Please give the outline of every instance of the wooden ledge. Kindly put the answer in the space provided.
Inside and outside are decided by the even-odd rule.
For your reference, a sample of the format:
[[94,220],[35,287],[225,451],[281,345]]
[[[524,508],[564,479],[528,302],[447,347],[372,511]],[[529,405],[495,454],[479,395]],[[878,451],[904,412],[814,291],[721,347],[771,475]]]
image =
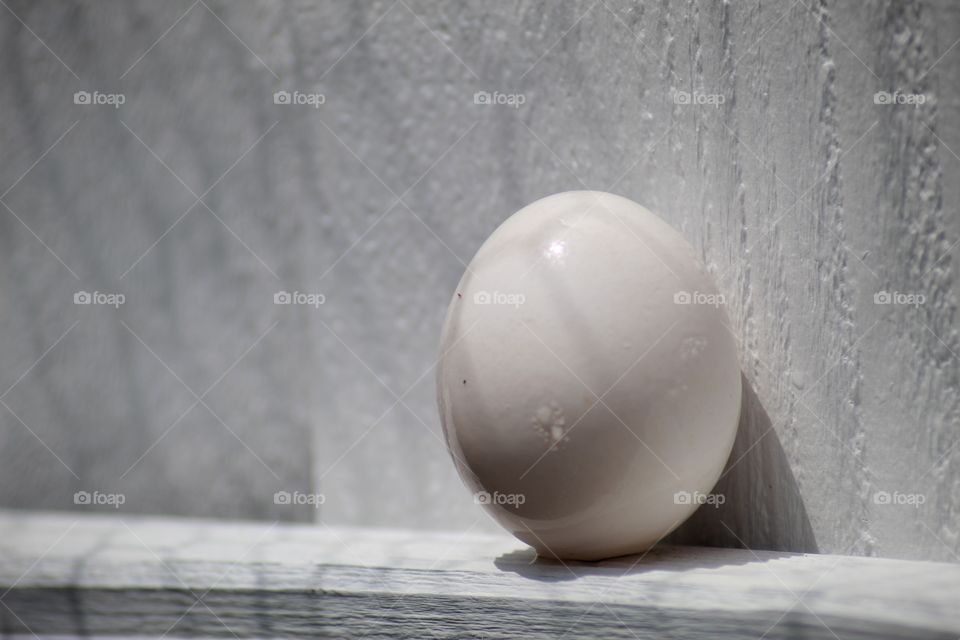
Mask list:
[[563,563],[535,559],[531,551],[510,537],[278,524],[242,523],[151,517],[0,511],[0,623],[7,634],[265,637],[612,638],[896,638],[957,640],[960,635],[960,565],[867,558],[689,547],[658,547],[642,558],[628,557],[597,563]]

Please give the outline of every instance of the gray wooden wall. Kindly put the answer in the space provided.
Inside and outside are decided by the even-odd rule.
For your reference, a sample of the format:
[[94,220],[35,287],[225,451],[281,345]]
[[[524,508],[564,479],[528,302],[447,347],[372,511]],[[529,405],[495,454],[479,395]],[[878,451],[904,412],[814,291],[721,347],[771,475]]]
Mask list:
[[[514,210],[552,192],[585,188],[614,191],[655,209],[695,245],[724,292],[741,350],[746,407],[720,509],[702,509],[674,538],[716,544],[955,561],[960,550],[960,341],[957,328],[960,179],[960,5],[947,1],[640,2],[633,0],[439,3],[411,0],[363,2],[5,2],[0,9],[0,145],[0,401],[0,504],[28,508],[90,510],[73,502],[76,491],[124,494],[121,511],[494,531],[457,478],[445,450],[434,405],[433,367],[444,308],[465,264],[487,235]],[[275,491],[322,492],[322,507],[275,504]],[[77,291],[124,294],[121,307],[73,304]],[[273,304],[279,291],[324,295],[321,306]],[[77,91],[123,94],[123,105],[73,103]],[[323,104],[274,104],[276,91],[324,96]],[[481,90],[524,104],[474,104]],[[906,104],[876,104],[877,91],[896,92]],[[891,305],[874,302],[882,291],[898,293]]]

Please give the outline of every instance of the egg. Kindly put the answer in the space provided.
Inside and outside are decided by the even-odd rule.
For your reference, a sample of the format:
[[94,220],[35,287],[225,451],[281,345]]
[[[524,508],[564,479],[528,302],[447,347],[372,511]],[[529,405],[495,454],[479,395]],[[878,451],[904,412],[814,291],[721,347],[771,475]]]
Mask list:
[[438,404],[447,446],[458,471],[474,498],[501,526],[544,556],[562,559],[595,560],[645,551],[682,523],[700,504],[723,502],[710,494],[728,459],[737,430],[741,400],[741,378],[736,346],[725,310],[725,302],[689,243],[663,220],[635,202],[613,194],[577,190],[543,198],[518,211],[499,226],[475,254],[452,297],[443,326],[437,376]]

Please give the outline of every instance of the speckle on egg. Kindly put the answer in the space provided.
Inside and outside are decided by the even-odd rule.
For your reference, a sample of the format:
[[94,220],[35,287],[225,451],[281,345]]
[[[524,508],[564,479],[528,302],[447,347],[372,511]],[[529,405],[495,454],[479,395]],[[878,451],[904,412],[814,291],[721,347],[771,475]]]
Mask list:
[[552,402],[549,406],[544,405],[540,407],[531,421],[534,427],[548,445],[550,450],[554,449],[562,442],[566,440],[566,419],[562,409],[556,402]]

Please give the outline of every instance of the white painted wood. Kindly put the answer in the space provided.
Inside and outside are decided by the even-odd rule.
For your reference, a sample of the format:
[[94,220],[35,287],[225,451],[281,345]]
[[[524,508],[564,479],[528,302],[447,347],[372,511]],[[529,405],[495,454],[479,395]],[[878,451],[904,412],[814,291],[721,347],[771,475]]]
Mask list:
[[[692,242],[726,293],[749,395],[722,510],[698,512],[677,540],[770,548],[955,561],[960,551],[960,277],[960,44],[960,4],[954,0],[572,1],[454,2],[407,0],[259,2],[7,2],[0,9],[1,194],[15,215],[0,206],[0,391],[13,413],[0,405],[0,505],[67,510],[77,489],[125,493],[123,512],[323,521],[330,525],[494,529],[461,487],[439,433],[432,370],[444,308],[470,256],[499,223],[518,208],[552,192],[584,188],[616,191],[660,213]],[[177,377],[200,394],[276,321],[277,325],[204,399],[243,444],[201,405],[166,432],[195,399]],[[120,120],[199,195],[246,153],[205,199],[236,237],[200,205],[170,230],[194,199]],[[120,310],[74,306],[77,289],[124,292],[128,301]],[[271,304],[277,289],[323,292],[327,301],[321,310]],[[124,92],[122,108],[80,108],[71,101],[77,89]],[[324,492],[320,511],[273,504],[276,489]],[[274,105],[277,90],[323,91],[323,108]],[[874,92],[899,90],[930,96],[920,107],[874,104]],[[874,305],[872,296],[879,290],[924,293],[923,306]],[[477,91],[524,94],[522,107],[473,104]],[[718,107],[677,104],[678,91],[725,96]],[[878,491],[924,496],[921,506],[875,503]],[[119,322],[141,335],[170,371]]]
[[742,550],[662,546],[641,557],[626,557],[598,563],[570,563],[536,560],[530,551],[508,537],[276,524],[272,525],[100,515],[0,512],[0,622],[6,633],[70,634],[193,635],[368,637],[601,637],[766,638],[955,638],[960,631],[960,566],[935,563]]

